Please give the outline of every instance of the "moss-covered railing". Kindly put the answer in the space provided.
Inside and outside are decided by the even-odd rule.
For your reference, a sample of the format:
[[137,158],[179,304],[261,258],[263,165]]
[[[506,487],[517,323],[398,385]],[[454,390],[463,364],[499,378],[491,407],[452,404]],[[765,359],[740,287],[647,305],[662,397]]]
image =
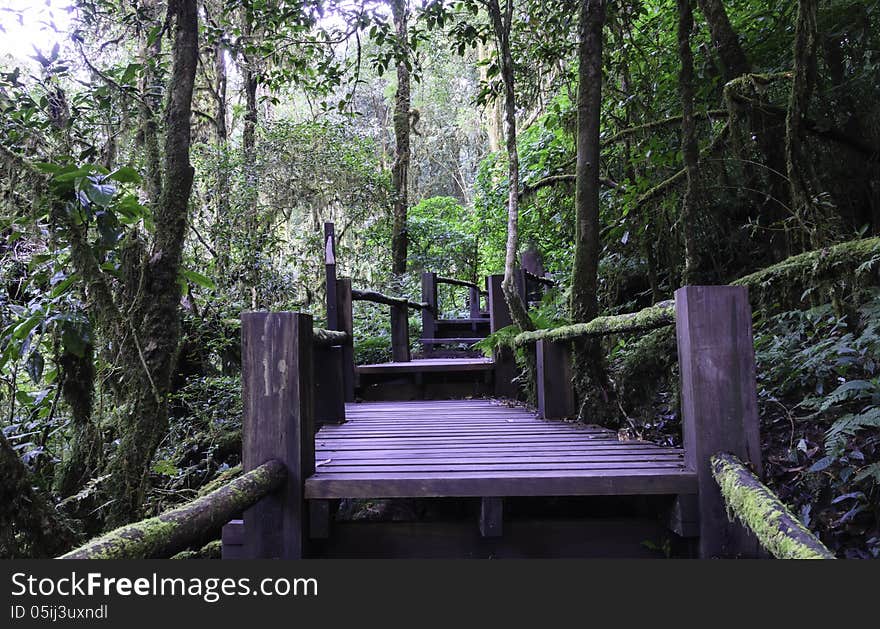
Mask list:
[[587,323],[578,323],[550,329],[546,329],[524,332],[515,337],[515,344],[520,347],[543,340],[554,342],[572,341],[576,339],[614,334],[643,332],[658,328],[675,324],[675,301],[669,300],[644,309],[638,312],[619,315],[598,317]]
[[711,457],[712,474],[719,486],[730,518],[734,516],[745,526],[753,532],[763,547],[775,557],[781,559],[835,559],[834,555],[812,532],[807,529],[776,495],[767,487],[735,455],[720,453]]
[[284,464],[276,460],[270,460],[219,488],[189,503],[160,515],[115,529],[60,557],[60,559],[132,559],[167,558],[187,548],[204,537],[207,532],[218,530],[233,517],[252,506],[281,486],[287,478],[287,470]]

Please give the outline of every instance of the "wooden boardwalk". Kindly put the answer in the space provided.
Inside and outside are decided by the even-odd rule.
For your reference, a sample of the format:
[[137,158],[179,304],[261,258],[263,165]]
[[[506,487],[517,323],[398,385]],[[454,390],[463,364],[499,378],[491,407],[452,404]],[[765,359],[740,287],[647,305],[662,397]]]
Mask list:
[[685,465],[683,451],[638,441],[619,441],[616,433],[599,427],[541,420],[528,410],[489,400],[447,400],[439,401],[390,402],[347,404],[345,424],[322,427],[315,437],[315,473],[304,482],[306,499],[419,497],[554,496],[667,494],[696,493],[696,474]]

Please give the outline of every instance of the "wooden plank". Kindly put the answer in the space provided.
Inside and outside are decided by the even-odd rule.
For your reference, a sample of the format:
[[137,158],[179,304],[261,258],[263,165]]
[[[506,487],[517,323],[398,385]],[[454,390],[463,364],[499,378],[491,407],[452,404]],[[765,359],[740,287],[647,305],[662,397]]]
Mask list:
[[480,505],[479,528],[481,536],[485,538],[501,537],[503,532],[503,498],[497,497],[482,497]]
[[338,455],[320,458],[320,471],[327,471],[342,465],[395,465],[418,466],[426,468],[451,465],[464,463],[476,465],[493,464],[497,465],[542,464],[561,464],[630,463],[645,463],[662,462],[683,464],[683,455],[674,453],[656,453],[651,451],[614,453],[597,453],[583,452],[574,454],[562,451],[533,454],[525,452],[513,455],[501,456],[494,454],[487,456],[476,456],[468,454],[419,457],[412,453],[389,457],[385,456]]
[[400,363],[387,363],[368,365],[361,365],[356,368],[358,374],[381,374],[404,373],[442,373],[466,372],[491,370],[495,367],[492,359],[484,358],[464,358],[462,359],[437,359],[433,361],[423,360],[416,360]]
[[485,337],[435,337],[431,338],[421,338],[420,342],[433,345],[454,344],[474,344],[485,339]]
[[327,475],[340,474],[353,474],[367,477],[384,476],[388,474],[415,475],[436,474],[439,479],[448,474],[461,473],[496,473],[500,475],[539,472],[559,472],[566,470],[579,472],[613,470],[687,470],[682,460],[650,461],[572,462],[562,462],[555,460],[533,463],[527,463],[512,458],[502,463],[475,463],[467,460],[457,463],[447,463],[440,465],[433,465],[429,462],[421,462],[410,464],[400,464],[396,461],[381,462],[375,461],[366,462],[362,461],[354,462],[338,461],[320,467],[314,477],[320,479]]
[[576,414],[574,393],[572,381],[572,371],[570,349],[570,344],[564,343],[557,343],[541,340],[536,343],[537,375],[537,390],[538,416],[547,419],[555,419],[572,417]]
[[302,558],[306,544],[303,480],[314,473],[314,406],[312,323],[311,315],[285,312],[279,313],[254,312],[242,314],[243,444],[242,453],[243,470],[247,472],[272,459],[278,459],[287,466],[288,478],[284,487],[245,512],[247,537],[245,541],[246,555],[251,558]]
[[607,457],[664,456],[683,458],[683,452],[676,450],[668,451],[654,447],[626,448],[612,444],[595,447],[585,446],[561,449],[549,447],[531,448],[520,446],[504,446],[488,449],[478,446],[470,448],[451,446],[447,448],[437,448],[390,450],[345,450],[319,449],[316,456],[321,460],[341,458],[347,460],[405,457],[410,456],[424,459],[460,457],[464,455],[489,458],[522,457],[542,457],[573,458],[585,457],[596,458]]
[[[350,278],[338,278],[337,283],[337,301],[339,329],[349,334],[353,339],[352,283]],[[342,365],[344,398],[346,402],[354,402],[355,363],[353,343],[342,346]]]
[[398,363],[405,363],[411,360],[410,348],[409,325],[409,314],[407,306],[391,306],[391,335],[392,357],[393,362]]
[[761,466],[751,309],[746,288],[730,286],[688,286],[675,291],[676,325],[680,368],[684,449],[688,463],[699,477],[700,533],[700,552],[702,557],[758,556],[757,541],[742,526],[729,520],[718,488],[711,474],[709,457],[717,452],[729,452],[754,465],[760,475]]
[[428,475],[386,474],[380,477],[356,478],[346,474],[326,475],[320,478],[312,477],[306,481],[306,493],[309,498],[376,498],[423,497],[544,496],[625,495],[695,493],[697,486],[696,475],[689,470],[647,469],[637,470],[594,471],[534,472],[514,475],[480,474],[474,472],[448,473],[437,476]]

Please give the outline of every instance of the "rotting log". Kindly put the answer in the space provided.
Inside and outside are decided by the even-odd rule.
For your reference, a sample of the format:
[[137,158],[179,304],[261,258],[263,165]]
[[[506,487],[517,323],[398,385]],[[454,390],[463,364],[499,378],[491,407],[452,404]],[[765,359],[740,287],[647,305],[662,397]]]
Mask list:
[[352,342],[351,336],[347,332],[343,331],[315,328],[313,331],[313,342],[316,347],[329,347],[345,345]]
[[365,291],[356,289],[352,289],[352,301],[364,301],[396,307],[405,307],[416,310],[426,310],[432,306],[425,302],[414,302],[404,298],[399,298],[386,295],[373,291]]
[[521,333],[514,338],[516,346],[522,346],[542,340],[554,342],[572,341],[576,339],[614,334],[642,332],[675,324],[675,309],[674,302],[670,300],[662,302],[638,312],[620,315],[599,317],[587,323],[580,323],[549,329],[544,329]]
[[834,554],[808,529],[798,519],[776,495],[765,485],[736,457],[727,453],[718,453],[711,457],[712,474],[719,486],[730,516],[734,516],[754,533],[763,547],[778,559],[835,559]]
[[276,460],[270,460],[224,486],[187,504],[161,515],[115,529],[60,557],[62,559],[133,559],[166,558],[184,549],[193,541],[213,529],[218,529],[235,515],[255,504],[282,484],[288,475],[283,463]]

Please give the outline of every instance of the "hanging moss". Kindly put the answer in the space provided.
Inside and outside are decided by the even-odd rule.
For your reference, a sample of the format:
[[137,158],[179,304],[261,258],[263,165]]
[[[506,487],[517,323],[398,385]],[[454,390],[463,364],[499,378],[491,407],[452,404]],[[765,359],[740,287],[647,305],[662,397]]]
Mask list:
[[754,533],[764,548],[779,559],[835,559],[833,553],[789,511],[785,504],[733,455],[722,453],[711,457],[712,474],[720,488],[731,518],[735,516]]

